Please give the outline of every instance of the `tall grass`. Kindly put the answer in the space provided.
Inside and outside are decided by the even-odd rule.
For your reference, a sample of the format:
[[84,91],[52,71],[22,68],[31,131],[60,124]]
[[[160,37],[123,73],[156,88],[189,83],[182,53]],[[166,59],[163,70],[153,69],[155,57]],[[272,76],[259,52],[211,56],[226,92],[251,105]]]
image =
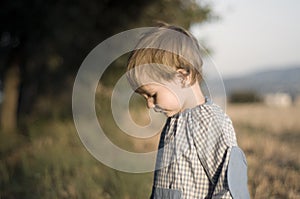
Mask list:
[[[60,120],[59,119],[35,120],[25,132],[18,132],[7,134],[0,132],[0,199],[7,199],[23,198],[28,199],[42,198],[49,199],[67,198],[106,199],[110,198],[123,199],[132,199],[149,198],[154,173],[138,174],[132,174],[117,171],[106,166],[99,162],[91,156],[80,141],[71,118]],[[239,145],[244,149],[248,161],[249,187],[251,198],[256,199],[270,198],[279,199],[300,199],[300,160],[299,156],[300,142],[300,125],[299,121],[300,107],[282,108],[272,108],[261,105],[229,105],[227,112],[232,118],[237,133]],[[150,151],[156,148],[158,136],[144,140],[133,139],[122,132],[114,122],[110,110],[110,98],[111,90],[104,90],[100,88],[101,94],[96,96],[96,107],[100,122],[108,136],[113,142],[121,147],[131,151]],[[149,118],[142,116],[144,111],[135,110],[132,117],[142,124]]]
[[248,160],[249,190],[253,199],[269,198],[280,199],[300,199],[300,158],[299,154],[300,148],[300,125],[299,121],[300,113],[300,107],[290,107],[286,108],[274,107],[268,107],[261,104],[233,105],[228,107],[228,114],[231,116],[234,123],[240,146],[244,149]]
[[[152,177],[152,173],[138,174],[132,174],[117,171],[106,166],[99,162],[90,155],[81,142],[75,128],[71,117],[62,121],[57,119],[37,120],[29,126],[26,133],[18,132],[7,134],[0,132],[0,199],[7,199],[22,198],[26,199],[43,198],[47,199],[66,198],[70,199],[75,198],[85,199],[118,198],[148,198],[151,190]],[[111,117],[103,117],[101,122],[113,133],[109,136],[114,140],[129,148],[133,146],[129,140],[117,138],[119,130],[113,122]],[[98,106],[104,110],[99,112],[105,111],[106,104],[109,100],[104,98],[100,100]],[[21,136],[25,134],[28,136]]]

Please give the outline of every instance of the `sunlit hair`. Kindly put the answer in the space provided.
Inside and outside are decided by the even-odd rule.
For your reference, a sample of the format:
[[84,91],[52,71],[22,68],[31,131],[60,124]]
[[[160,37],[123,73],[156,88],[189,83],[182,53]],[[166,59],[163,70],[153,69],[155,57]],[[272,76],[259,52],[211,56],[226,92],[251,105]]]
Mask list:
[[191,80],[190,84],[193,85],[196,81],[201,82],[202,80],[202,60],[200,56],[200,48],[195,37],[187,31],[180,27],[164,24],[163,24],[155,28],[154,28],[142,35],[135,49],[131,54],[128,60],[127,71],[127,77],[131,85],[136,88],[142,85],[146,79],[155,82],[170,81],[174,79],[178,69],[184,69],[187,73],[191,75]]

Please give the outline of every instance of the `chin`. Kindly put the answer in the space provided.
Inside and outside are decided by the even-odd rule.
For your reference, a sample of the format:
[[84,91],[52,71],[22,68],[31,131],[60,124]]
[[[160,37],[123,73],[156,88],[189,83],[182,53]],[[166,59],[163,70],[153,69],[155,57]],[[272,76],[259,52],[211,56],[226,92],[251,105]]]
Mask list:
[[178,113],[175,112],[167,112],[169,113],[164,113],[167,117],[171,117],[175,115],[176,114]]

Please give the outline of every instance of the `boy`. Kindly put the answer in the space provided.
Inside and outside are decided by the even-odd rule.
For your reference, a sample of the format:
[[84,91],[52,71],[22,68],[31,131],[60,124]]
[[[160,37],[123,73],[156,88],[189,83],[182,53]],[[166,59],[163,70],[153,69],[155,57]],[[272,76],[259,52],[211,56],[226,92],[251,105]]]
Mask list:
[[144,34],[138,43],[135,51],[133,51],[128,61],[128,67],[127,78],[134,90],[145,98],[148,108],[152,108],[156,111],[165,114],[168,118],[161,134],[151,199],[186,198],[249,198],[247,187],[247,166],[243,152],[237,146],[235,134],[231,121],[218,106],[212,103],[204,97],[199,84],[203,81],[202,72],[202,60],[200,56],[200,48],[195,38],[187,31],[179,27],[164,24]]

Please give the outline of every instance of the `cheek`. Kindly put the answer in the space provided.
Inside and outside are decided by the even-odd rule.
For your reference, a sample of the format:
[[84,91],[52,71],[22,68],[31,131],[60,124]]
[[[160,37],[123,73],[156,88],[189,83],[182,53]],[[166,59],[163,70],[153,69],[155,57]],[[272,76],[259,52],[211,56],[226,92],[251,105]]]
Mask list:
[[173,100],[171,101],[174,101],[174,105],[176,102],[176,105],[182,107],[186,99],[185,93],[183,93],[183,89],[182,89],[181,85],[171,84],[170,86],[169,84],[168,90],[169,98]]
[[162,97],[161,95],[164,104],[165,106],[170,108],[171,109],[176,109],[181,107],[180,99],[179,98],[175,93],[171,92],[166,92]]

